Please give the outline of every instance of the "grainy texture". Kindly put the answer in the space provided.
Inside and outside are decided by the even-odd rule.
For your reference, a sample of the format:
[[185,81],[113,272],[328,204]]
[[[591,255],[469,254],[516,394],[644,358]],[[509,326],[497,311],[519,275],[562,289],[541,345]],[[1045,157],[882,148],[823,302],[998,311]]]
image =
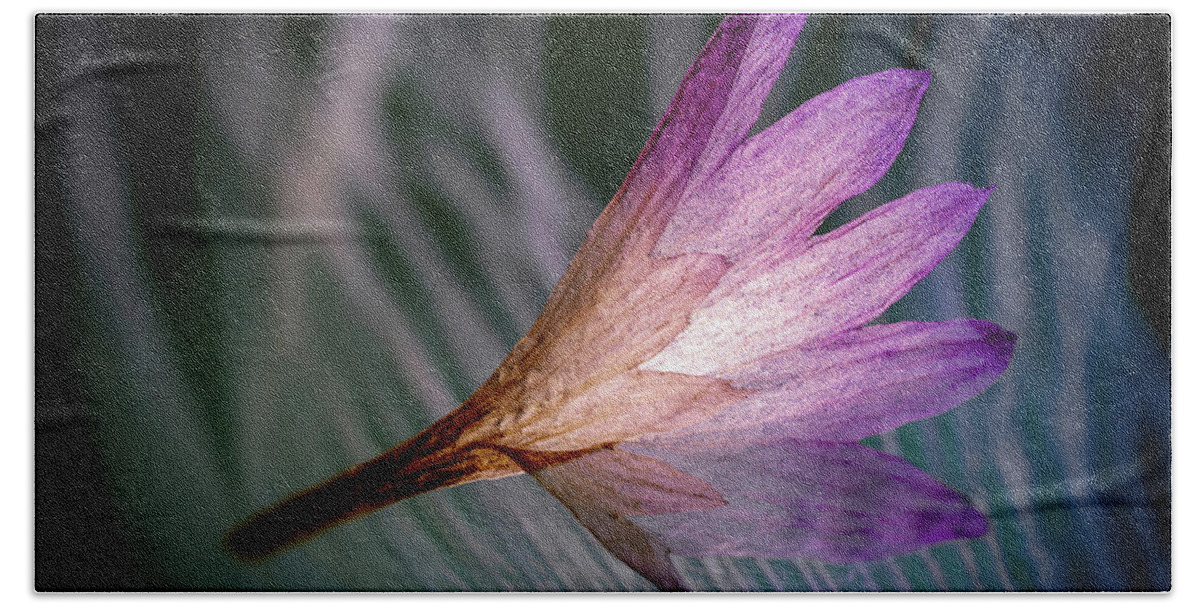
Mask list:
[[[221,549],[222,534],[253,511],[389,448],[449,411],[482,383],[531,324],[586,230],[617,188],[715,22],[711,17],[40,17],[36,22],[37,464],[37,588],[452,590],[650,589],[649,584],[607,553],[528,475],[458,486],[382,509],[257,566],[239,563]],[[825,232],[909,191],[952,180],[996,188],[962,245],[884,314],[884,320],[990,319],[1021,336],[1010,366],[997,384],[953,411],[864,441],[903,458],[966,496],[990,520],[990,534],[894,558],[844,566],[806,559],[677,558],[683,582],[697,589],[892,590],[1162,590],[1171,585],[1169,283],[1170,20],[1164,16],[819,16],[811,16],[758,125],[765,128],[805,100],[855,77],[898,67],[931,72],[910,139],[877,186],[842,206],[817,232]]]

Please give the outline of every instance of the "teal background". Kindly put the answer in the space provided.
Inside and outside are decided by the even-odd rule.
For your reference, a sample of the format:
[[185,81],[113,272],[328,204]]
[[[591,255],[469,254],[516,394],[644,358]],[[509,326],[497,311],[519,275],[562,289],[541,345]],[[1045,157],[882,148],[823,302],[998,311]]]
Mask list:
[[[651,587],[605,551],[528,476],[460,486],[411,499],[334,530],[263,565],[240,565],[218,547],[222,533],[255,510],[395,445],[455,406],[485,378],[532,322],[584,233],[624,177],[719,16],[110,17],[42,15],[36,21],[36,583],[39,589],[639,590]],[[990,535],[863,565],[735,558],[677,559],[684,576],[698,590],[1162,590],[1170,587],[1170,21],[1164,16],[817,15],[810,18],[756,128],[764,128],[806,99],[855,76],[896,67],[930,69],[933,79],[906,147],[887,177],[832,215],[825,230],[919,187],[953,180],[998,186],[966,239],[932,274],[886,313],[884,320],[991,319],[1020,336],[1011,367],[992,388],[952,411],[865,442],[901,456],[968,496],[991,521]]]

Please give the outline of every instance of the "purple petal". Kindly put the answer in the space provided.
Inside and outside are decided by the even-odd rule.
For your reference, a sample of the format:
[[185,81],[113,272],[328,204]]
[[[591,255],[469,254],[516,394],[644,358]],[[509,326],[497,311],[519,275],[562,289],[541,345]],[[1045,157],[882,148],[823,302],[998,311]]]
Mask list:
[[901,150],[916,117],[919,101],[929,83],[929,72],[896,69],[857,78],[807,101],[792,113],[739,147],[724,166],[706,184],[693,186],[671,220],[656,250],[661,256],[689,252],[709,252],[734,257],[749,250],[785,223],[784,239],[808,238],[828,213],[845,200],[870,188],[887,170]]
[[667,197],[680,192],[687,183],[702,180],[723,163],[744,140],[761,112],[762,104],[782,69],[804,22],[803,15],[740,15],[726,18],[691,67],[672,102],[631,172],[627,193],[639,199],[645,196]]
[[545,306],[547,312],[584,306],[586,295],[624,260],[650,256],[688,184],[707,179],[745,138],[760,114],[762,103],[780,73],[803,24],[804,15],[751,15],[726,18],[688,71],[676,95],[614,199],[597,219]]
[[[566,452],[608,444],[649,433],[664,432],[695,425],[743,398],[746,393],[730,387],[728,382],[716,378],[639,370],[635,369],[613,377],[591,377],[581,386],[561,387],[562,380],[551,376],[549,390],[523,393],[519,398],[526,398],[545,405],[538,411],[529,413],[520,426],[507,432],[502,442],[508,446],[537,451]],[[538,370],[526,378],[545,378]]]
[[933,323],[910,322],[871,326],[849,332],[820,347],[791,349],[722,375],[736,386],[757,391],[754,395],[724,410],[702,423],[681,432],[690,441],[715,445],[757,442],[786,437],[804,440],[853,441],[891,430],[901,425],[947,411],[989,387],[1008,366],[1017,336],[988,321],[964,319]]
[[678,451],[656,444],[622,444],[627,448],[667,462],[713,483],[729,502],[726,506],[697,512],[635,517],[635,522],[658,535],[672,551],[687,555],[719,555],[806,558],[840,563],[864,561],[914,551],[930,544],[960,538],[976,538],[987,533],[987,520],[963,497],[901,459],[855,444],[813,443],[785,440],[728,452],[701,451],[693,452]]
[[931,270],[963,238],[992,189],[977,189],[963,183],[948,183],[919,190],[876,209],[828,234],[792,244],[792,248],[768,251],[756,260],[742,260],[727,272],[707,299],[711,303],[691,314],[689,327],[642,368],[709,376],[791,348],[816,345],[848,329],[859,327],[878,316]]
[[782,69],[804,22],[804,15],[738,15],[725,19],[690,68],[674,98],[606,212],[597,222],[589,239],[595,237],[604,242],[619,241],[631,222],[637,221],[652,230],[655,242],[688,184],[704,180],[714,172],[744,140],[761,112],[762,104]]
[[561,493],[575,497],[586,496],[595,507],[617,515],[657,514],[708,509],[726,504],[720,494],[708,483],[678,470],[664,462],[618,449],[602,449],[583,457],[532,473],[538,480],[553,486],[551,492],[557,496]]
[[663,590],[686,589],[669,558],[669,551],[658,539],[627,519],[625,515],[645,513],[665,513],[713,508],[725,503],[709,484],[657,460],[619,450],[605,449],[563,464],[530,473],[539,483],[564,504],[607,550]]

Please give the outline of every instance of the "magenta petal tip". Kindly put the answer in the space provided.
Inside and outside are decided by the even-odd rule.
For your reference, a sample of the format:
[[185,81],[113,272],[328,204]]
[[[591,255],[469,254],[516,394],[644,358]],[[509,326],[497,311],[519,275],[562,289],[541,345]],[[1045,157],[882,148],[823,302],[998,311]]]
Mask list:
[[986,535],[989,530],[989,525],[985,516],[974,508],[970,508],[968,513],[964,517],[955,530],[957,538],[968,538],[970,539],[979,538]]
[[917,70],[899,68],[888,71],[904,77],[913,83],[913,88],[927,88],[931,81],[931,72],[927,70]]
[[970,205],[974,208],[976,212],[983,207],[990,197],[991,193],[996,189],[996,185],[991,185],[983,187],[976,187],[972,184],[964,182],[948,182],[940,186],[946,194],[951,196],[951,200],[957,199],[960,205]]
[[1018,335],[1005,329],[997,324],[984,320],[971,319],[965,320],[979,336],[977,344],[978,352],[988,360],[986,367],[994,375],[993,379],[1006,369],[1014,352]]
[[916,70],[897,68],[884,71],[865,77],[876,81],[881,88],[889,89],[898,95],[909,94],[915,96],[914,102],[919,100],[931,83],[931,72],[926,70]]
[[987,322],[981,322],[987,326],[984,330],[984,341],[989,345],[999,350],[1004,351],[1010,356],[1017,340],[1017,334],[1008,331],[993,323]]

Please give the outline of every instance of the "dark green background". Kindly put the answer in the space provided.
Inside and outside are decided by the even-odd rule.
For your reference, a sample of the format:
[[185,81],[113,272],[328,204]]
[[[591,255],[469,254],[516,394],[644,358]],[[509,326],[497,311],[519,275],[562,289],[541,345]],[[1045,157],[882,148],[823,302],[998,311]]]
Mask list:
[[[426,494],[346,525],[261,566],[240,565],[220,551],[220,534],[249,513],[405,439],[467,397],[529,326],[587,227],[619,185],[698,50],[719,21],[717,16],[499,17],[43,16],[36,23],[36,582],[39,589],[139,589],[572,590],[646,589],[649,585],[602,550],[560,505],[525,475]],[[996,321],[1021,336],[1010,368],[993,388],[949,413],[866,442],[902,456],[971,498],[992,522],[990,535],[877,562],[846,566],[800,561],[719,558],[678,560],[697,589],[1008,590],[1164,589],[1170,587],[1170,116],[1169,19],[1164,16],[817,16],[811,17],[759,123],[762,129],[806,99],[855,76],[900,66],[930,70],[933,80],[906,148],[883,181],[833,214],[831,226],[918,187],[958,180],[998,186],[970,234],[939,268],[885,315],[885,320],[975,317]]]

